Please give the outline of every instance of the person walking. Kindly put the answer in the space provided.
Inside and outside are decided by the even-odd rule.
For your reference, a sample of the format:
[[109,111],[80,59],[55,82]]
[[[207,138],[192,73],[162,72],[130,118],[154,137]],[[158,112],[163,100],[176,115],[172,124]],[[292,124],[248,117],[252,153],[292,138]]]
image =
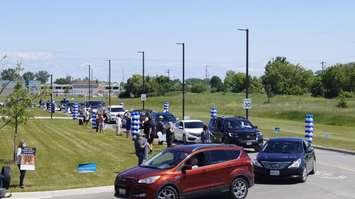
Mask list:
[[201,142],[204,144],[211,143],[211,138],[210,134],[211,136],[209,129],[208,131],[208,126],[204,124],[202,133],[201,134]]
[[166,133],[166,137],[167,147],[171,147],[174,140],[174,130],[175,132],[174,126],[172,122],[169,122],[167,126]]
[[141,165],[148,157],[148,143],[146,138],[139,133],[136,136],[135,134],[134,142],[135,148],[135,152],[138,159],[138,165]]
[[18,167],[20,174],[20,181],[19,185],[23,190],[24,186],[24,179],[26,174],[26,170],[21,170],[21,160],[22,154],[21,156],[23,148],[26,147],[26,143],[23,141],[21,141],[18,146],[17,148],[16,157],[16,163]]
[[116,133],[117,137],[119,135],[121,135],[122,121],[121,115],[117,114],[116,119]]

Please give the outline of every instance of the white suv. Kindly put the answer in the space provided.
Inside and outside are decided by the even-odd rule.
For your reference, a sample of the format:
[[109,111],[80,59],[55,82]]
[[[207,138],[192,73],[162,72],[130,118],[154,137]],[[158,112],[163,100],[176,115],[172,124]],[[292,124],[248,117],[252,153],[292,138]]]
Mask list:
[[203,121],[199,120],[181,120],[176,123],[175,135],[175,139],[178,141],[181,141],[185,143],[200,143],[201,141],[201,132],[202,134],[204,124]]
[[119,115],[123,116],[125,112],[124,107],[121,105],[114,105],[107,107],[108,111],[108,122],[115,122],[116,120],[117,115]]

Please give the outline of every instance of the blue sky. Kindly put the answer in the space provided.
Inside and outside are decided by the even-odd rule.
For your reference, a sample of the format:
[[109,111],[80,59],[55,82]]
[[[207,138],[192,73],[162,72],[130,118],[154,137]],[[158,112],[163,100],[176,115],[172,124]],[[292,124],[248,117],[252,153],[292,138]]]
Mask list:
[[80,0],[29,0],[25,1],[15,0],[3,0],[0,5],[0,55],[8,54],[8,58],[1,64],[11,66],[18,61],[22,61],[25,71],[47,70],[56,77],[71,75],[75,77],[84,77],[87,73],[87,63],[93,64],[94,76],[102,80],[107,80],[108,76],[106,59],[112,59],[112,80],[121,81],[123,70],[125,79],[133,73],[141,73],[141,59],[137,51],[144,50],[146,54],[146,70],[148,74],[165,74],[170,68],[172,77],[181,78],[181,49],[175,42],[186,42],[186,77],[204,77],[204,66],[208,65],[209,75],[224,75],[227,70],[235,70],[244,73],[245,59],[245,34],[236,30],[247,26],[250,30],[250,70],[252,75],[261,75],[268,60],[276,56],[286,56],[291,62],[300,64],[309,69],[319,70],[321,60],[327,61],[327,65],[355,61],[355,22],[355,2],[350,0],[331,1],[327,0],[313,0],[283,1],[279,0],[219,1],[182,0],[176,1],[168,1],[102,0],[98,1]]

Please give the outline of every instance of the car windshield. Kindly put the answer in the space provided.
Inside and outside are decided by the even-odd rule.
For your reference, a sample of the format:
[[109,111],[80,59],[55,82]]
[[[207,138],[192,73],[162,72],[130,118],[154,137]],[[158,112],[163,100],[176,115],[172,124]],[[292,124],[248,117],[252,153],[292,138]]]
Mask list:
[[302,153],[302,143],[297,141],[269,141],[265,146],[263,149],[263,152],[272,153]]
[[89,101],[88,104],[90,106],[95,106],[93,107],[100,106],[102,105],[102,102],[100,101]]
[[110,111],[113,112],[124,112],[124,109],[122,108],[111,108]]
[[245,120],[227,120],[225,124],[227,129],[249,129],[254,128],[252,124],[249,121]]
[[164,117],[163,118],[163,122],[166,123],[171,122],[175,123],[176,121],[176,120],[175,116],[169,113],[155,113],[157,114],[152,114],[152,116],[158,120],[159,120],[160,116]]
[[185,122],[185,128],[203,128],[203,125],[205,125],[201,122]]
[[180,151],[172,150],[166,150],[162,152],[161,152],[139,166],[144,167],[159,169],[167,169],[175,167],[177,165],[189,155],[188,153]]

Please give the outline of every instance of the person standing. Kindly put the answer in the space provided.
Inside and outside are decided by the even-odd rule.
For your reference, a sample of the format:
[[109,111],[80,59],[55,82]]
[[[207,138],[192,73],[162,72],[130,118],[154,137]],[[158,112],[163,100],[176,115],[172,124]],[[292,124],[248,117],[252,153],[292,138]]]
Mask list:
[[162,145],[163,143],[163,138],[166,132],[165,131],[165,126],[163,121],[164,117],[161,115],[160,114],[159,118],[156,128],[157,133],[159,140],[159,145]]
[[24,179],[26,174],[26,170],[21,170],[21,160],[22,154],[21,156],[23,148],[26,147],[26,143],[23,141],[21,141],[18,146],[17,148],[16,157],[16,163],[18,167],[20,174],[20,181],[19,185],[23,190],[24,186]]
[[208,129],[207,125],[204,124],[202,133],[201,134],[201,142],[204,144],[211,143],[211,138],[210,134],[211,135],[209,130]]
[[175,132],[174,126],[172,122],[169,122],[167,126],[166,133],[166,137],[167,147],[171,147],[174,140],[174,130]]
[[140,165],[147,159],[148,155],[148,143],[146,138],[139,133],[135,136],[134,142],[135,148],[135,152],[138,159],[138,165]]
[[131,137],[130,131],[131,129],[131,119],[130,114],[127,114],[125,121],[126,134],[126,138]]
[[104,123],[105,119],[103,114],[100,114],[99,117],[99,133],[103,133],[104,129]]
[[122,121],[121,115],[119,114],[117,114],[116,119],[116,133],[117,137],[119,135],[121,135]]
[[100,117],[100,113],[98,113],[96,117],[96,132],[99,132],[99,125]]

